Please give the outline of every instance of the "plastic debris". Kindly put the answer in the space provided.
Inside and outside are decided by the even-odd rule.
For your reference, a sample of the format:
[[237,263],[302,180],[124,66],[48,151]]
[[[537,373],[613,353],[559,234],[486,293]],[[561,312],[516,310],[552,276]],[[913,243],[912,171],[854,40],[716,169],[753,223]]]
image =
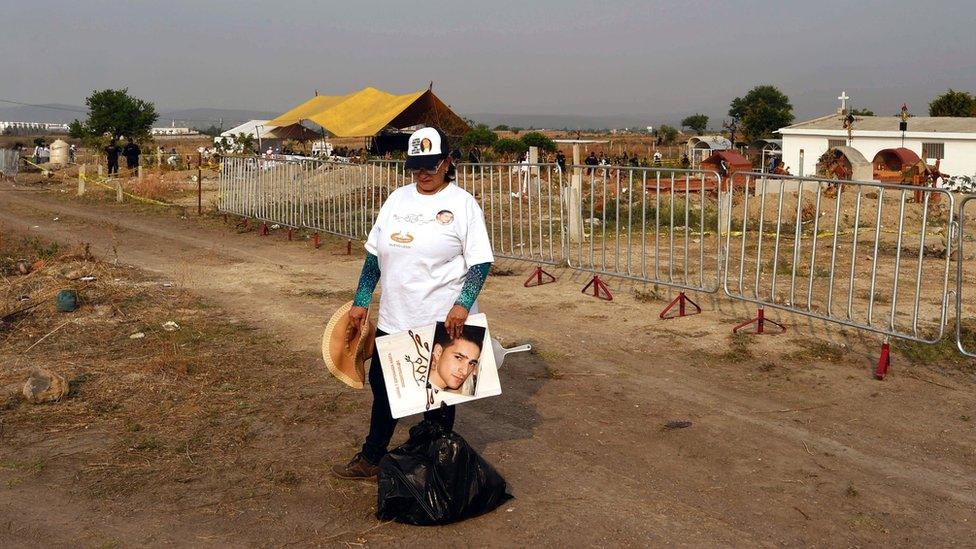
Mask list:
[[180,329],[180,325],[173,321],[167,321],[161,325],[164,330],[167,331],[175,331],[179,329]]
[[131,339],[141,339],[145,337],[145,333],[141,332],[137,332],[132,334],[128,337]]

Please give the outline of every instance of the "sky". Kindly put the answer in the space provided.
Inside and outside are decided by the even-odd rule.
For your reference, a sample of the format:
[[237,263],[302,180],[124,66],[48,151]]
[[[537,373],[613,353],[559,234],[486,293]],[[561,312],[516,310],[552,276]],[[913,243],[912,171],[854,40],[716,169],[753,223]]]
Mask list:
[[411,2],[271,0],[260,1],[4,0],[0,25],[0,100],[81,105],[92,89],[123,87],[166,108],[236,108],[283,111],[315,94],[345,94],[369,85],[398,94],[426,88],[431,80],[439,97],[463,114],[482,113],[606,115],[640,115],[652,121],[701,112],[718,119],[726,115],[729,101],[758,84],[775,84],[791,98],[798,120],[825,114],[836,109],[840,92],[845,89],[856,107],[870,108],[879,114],[895,114],[904,102],[916,114],[925,114],[931,98],[950,87],[976,92],[976,4],[971,0],[918,2],[905,0],[873,1],[644,1],[618,0],[614,2],[504,0]]

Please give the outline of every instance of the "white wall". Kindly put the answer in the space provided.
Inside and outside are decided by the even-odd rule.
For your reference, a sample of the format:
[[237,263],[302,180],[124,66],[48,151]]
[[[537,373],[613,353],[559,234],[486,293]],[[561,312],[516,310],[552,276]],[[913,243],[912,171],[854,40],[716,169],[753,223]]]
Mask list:
[[[906,137],[903,145],[921,157],[922,142],[944,142],[944,158],[940,165],[940,170],[951,175],[976,175],[976,134],[970,139],[945,139]],[[783,135],[783,163],[790,168],[791,174],[800,175],[800,149],[804,151],[802,175],[813,177],[816,173],[816,162],[827,149],[828,139],[843,139],[847,136],[801,135]],[[864,155],[869,163],[881,149],[902,147],[902,137],[860,137],[855,133],[852,146]],[[929,159],[929,164],[935,164],[934,160]]]

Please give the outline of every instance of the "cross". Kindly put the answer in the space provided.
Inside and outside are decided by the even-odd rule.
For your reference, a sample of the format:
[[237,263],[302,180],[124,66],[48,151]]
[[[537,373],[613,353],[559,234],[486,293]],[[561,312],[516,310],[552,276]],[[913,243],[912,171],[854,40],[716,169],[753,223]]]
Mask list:
[[841,108],[842,112],[846,112],[846,101],[851,98],[846,94],[846,90],[842,92],[842,93],[837,99],[841,101]]

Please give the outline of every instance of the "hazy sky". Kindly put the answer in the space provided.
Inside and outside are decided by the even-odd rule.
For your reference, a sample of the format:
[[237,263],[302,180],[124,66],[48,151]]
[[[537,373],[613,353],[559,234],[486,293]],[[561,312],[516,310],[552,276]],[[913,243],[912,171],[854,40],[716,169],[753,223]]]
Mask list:
[[344,94],[369,84],[398,94],[420,89],[433,79],[435,92],[462,113],[645,114],[650,121],[668,115],[702,112],[722,117],[731,99],[759,83],[774,83],[789,95],[800,118],[822,114],[836,108],[838,93],[845,88],[857,106],[872,108],[880,114],[894,114],[904,101],[920,115],[933,95],[948,88],[976,91],[976,7],[974,0],[932,1],[696,1],[599,2],[522,0],[387,2],[351,0],[341,2],[277,0],[253,1],[3,0],[0,19],[0,98],[31,102],[80,104],[92,88],[123,87],[166,108],[210,107],[285,110],[315,93]]

